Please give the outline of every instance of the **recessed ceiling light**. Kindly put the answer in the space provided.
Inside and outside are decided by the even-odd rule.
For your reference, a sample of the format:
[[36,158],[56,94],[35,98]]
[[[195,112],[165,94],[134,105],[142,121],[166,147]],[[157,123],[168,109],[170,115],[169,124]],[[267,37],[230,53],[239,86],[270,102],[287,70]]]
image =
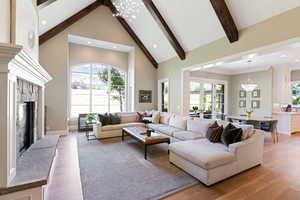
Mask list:
[[217,66],[219,66],[225,63],[222,61],[221,62],[217,62],[216,65]]
[[117,46],[113,46],[114,49],[117,49]]
[[256,53],[252,53],[254,54],[250,54],[247,56],[250,60],[251,59],[257,56],[259,54]]
[[42,20],[41,23],[42,25],[46,25],[47,23],[47,21],[46,20]]
[[157,48],[159,46],[157,44],[153,44],[153,48]]
[[286,58],[289,57],[285,54],[283,54],[279,57],[284,58]]
[[300,62],[300,60],[298,59],[294,60],[297,62]]
[[209,64],[204,66],[203,65],[203,69],[205,69],[210,68],[214,66],[214,64]]
[[91,44],[91,42],[89,41],[86,43]]

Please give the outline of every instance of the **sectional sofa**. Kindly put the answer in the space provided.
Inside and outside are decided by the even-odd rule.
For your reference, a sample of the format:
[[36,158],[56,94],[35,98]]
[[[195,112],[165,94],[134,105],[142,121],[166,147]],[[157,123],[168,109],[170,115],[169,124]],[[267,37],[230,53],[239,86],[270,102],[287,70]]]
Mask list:
[[[99,139],[110,137],[122,136],[122,128],[133,126],[145,126],[171,138],[171,143],[169,147],[170,152],[169,161],[201,181],[205,185],[209,186],[234,175],[263,163],[263,157],[264,137],[262,131],[254,129],[252,125],[242,125],[234,124],[234,125],[243,129],[242,141],[228,146],[220,143],[212,143],[204,137],[210,125],[217,120],[201,119],[180,116],[180,115],[164,113],[160,113],[158,118],[157,113],[153,116],[152,123],[146,125],[142,123],[135,122],[136,117],[136,113],[121,113],[121,125],[111,125],[102,127],[100,123],[94,127],[94,132]],[[225,127],[230,122],[221,121],[217,122]]]

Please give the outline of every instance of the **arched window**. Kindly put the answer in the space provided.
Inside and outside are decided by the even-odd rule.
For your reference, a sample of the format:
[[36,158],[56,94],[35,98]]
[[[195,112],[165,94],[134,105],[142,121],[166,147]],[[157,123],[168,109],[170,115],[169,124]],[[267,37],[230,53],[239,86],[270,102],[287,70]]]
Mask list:
[[126,111],[126,73],[116,68],[103,64],[86,64],[72,67],[71,72],[71,117],[77,117],[79,114],[90,113],[121,112]]

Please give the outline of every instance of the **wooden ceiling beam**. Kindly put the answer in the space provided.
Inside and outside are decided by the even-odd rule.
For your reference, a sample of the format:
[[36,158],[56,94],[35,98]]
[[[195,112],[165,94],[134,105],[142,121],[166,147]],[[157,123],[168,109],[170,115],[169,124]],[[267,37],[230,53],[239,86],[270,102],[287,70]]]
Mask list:
[[[123,27],[131,37],[136,43],[146,56],[148,59],[152,64],[155,68],[158,68],[158,64],[157,62],[139,38],[130,26],[126,21],[125,19],[124,19],[120,16],[116,16],[117,19]],[[117,11],[115,7],[112,3],[111,0],[105,0],[104,3],[104,5],[108,6],[114,15],[114,13],[117,13]]]
[[181,59],[182,60],[184,60],[186,58],[186,54],[183,48],[180,44],[176,37],[163,17],[156,6],[155,5],[152,0],[143,0],[144,3],[147,9],[150,13],[162,31],[165,36],[168,40],[178,55]]
[[225,0],[210,0],[211,3],[221,24],[222,24],[224,30],[227,36],[227,37],[231,43],[238,41],[239,37],[239,33],[235,23],[229,10],[226,4]]
[[103,4],[103,0],[98,0],[96,1],[85,8],[81,10],[72,16],[62,22],[51,29],[40,36],[39,37],[39,43],[40,45],[44,43],[48,40],[55,36],[79,20],[84,17],[97,8],[101,5]]
[[48,1],[49,0],[37,0],[37,6],[38,6]]

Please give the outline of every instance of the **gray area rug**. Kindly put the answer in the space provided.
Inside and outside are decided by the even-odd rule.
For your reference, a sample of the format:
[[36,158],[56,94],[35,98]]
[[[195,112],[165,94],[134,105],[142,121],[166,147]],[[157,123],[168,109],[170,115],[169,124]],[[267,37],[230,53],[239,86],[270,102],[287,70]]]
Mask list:
[[98,141],[99,140],[87,141],[84,135],[78,135],[78,147],[80,170],[84,199],[87,200],[135,200],[158,199],[195,184],[199,182],[198,181],[173,165],[169,163],[168,158],[167,149],[168,145],[164,144],[156,145],[148,147],[148,160],[144,160],[143,145],[128,137],[123,143],[120,138],[116,138]]

